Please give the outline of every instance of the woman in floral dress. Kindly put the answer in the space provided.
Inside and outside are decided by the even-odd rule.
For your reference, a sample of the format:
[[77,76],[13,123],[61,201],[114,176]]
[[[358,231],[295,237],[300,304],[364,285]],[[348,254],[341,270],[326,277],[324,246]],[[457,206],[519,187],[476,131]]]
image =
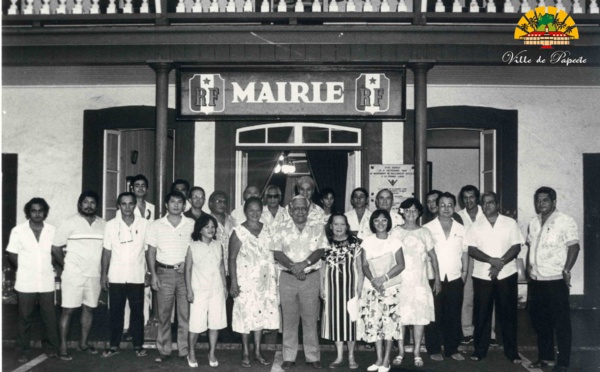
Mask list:
[[359,303],[358,337],[369,343],[375,342],[377,361],[366,370],[369,371],[386,372],[390,370],[390,356],[393,340],[402,340],[402,328],[399,309],[400,296],[399,284],[400,274],[404,269],[404,258],[401,240],[389,235],[392,225],[392,219],[388,211],[383,209],[378,209],[371,215],[369,223],[371,231],[376,234],[368,237],[363,241],[361,261],[365,279]]
[[[346,216],[341,213],[333,213],[329,218],[325,228],[329,246],[325,251],[323,258],[325,264],[321,266],[321,296],[324,302],[321,324],[321,337],[335,342],[337,353],[337,358],[329,367],[333,369],[343,366],[343,343],[347,341],[348,349],[349,369],[359,368],[354,356],[354,350],[356,338],[356,316],[352,320],[348,310],[348,301],[352,300],[355,305],[359,291],[362,284],[362,270],[360,260],[361,251],[360,240],[349,234],[349,226]],[[355,315],[358,310],[356,306],[353,310]]]
[[[416,367],[423,367],[423,360],[420,351],[424,326],[435,320],[434,303],[432,291],[429,285],[427,270],[427,262],[429,258],[433,267],[435,283],[434,290],[437,294],[441,289],[441,284],[438,272],[438,263],[434,248],[434,240],[429,230],[418,225],[417,220],[424,210],[422,205],[416,198],[408,198],[400,204],[400,212],[405,222],[402,226],[396,228],[392,231],[391,235],[400,239],[402,243],[406,268],[401,275],[402,280],[400,286],[401,301],[400,306],[400,315],[403,326],[412,325],[414,330],[414,362]],[[399,353],[392,363],[400,365],[404,357],[404,347],[403,342],[399,340]]]
[[241,366],[250,368],[249,349],[249,333],[253,332],[255,345],[254,360],[263,365],[271,364],[261,354],[260,350],[262,329],[279,329],[278,292],[276,282],[276,273],[272,251],[270,247],[272,243],[272,231],[260,222],[263,207],[260,199],[256,197],[251,197],[244,203],[244,212],[247,219],[244,223],[235,228],[230,240],[229,269],[231,280],[230,292],[235,301],[233,310],[232,329],[242,335],[243,351]]

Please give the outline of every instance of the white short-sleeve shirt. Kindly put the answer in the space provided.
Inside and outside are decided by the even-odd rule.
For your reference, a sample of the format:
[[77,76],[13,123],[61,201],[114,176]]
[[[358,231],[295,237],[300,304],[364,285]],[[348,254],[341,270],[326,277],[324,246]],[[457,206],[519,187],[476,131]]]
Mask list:
[[[514,219],[501,215],[499,215],[493,227],[486,218],[475,221],[467,231],[464,244],[468,246],[472,246],[491,257],[500,258],[514,245],[524,243],[524,239],[518,226]],[[473,277],[484,280],[492,280],[489,276],[489,271],[491,265],[478,260],[475,260]],[[516,260],[513,260],[504,266],[498,275],[499,280],[503,279],[517,272],[517,267]]]
[[[357,236],[358,238],[363,239],[367,238],[367,237],[375,235],[370,228],[370,219],[372,212],[369,214],[369,218],[365,218],[365,215],[361,221]],[[390,212],[392,220],[392,231],[396,227],[404,224],[404,220],[400,214],[394,212]]]
[[89,277],[100,277],[100,263],[102,254],[103,244],[104,230],[106,223],[103,219],[97,216],[91,225],[88,222],[83,216],[78,213],[66,219],[57,230],[54,239],[53,245],[60,247],[66,245],[66,256],[64,262],[64,272]]
[[25,293],[52,292],[54,288],[55,277],[52,264],[51,249],[55,233],[55,227],[45,222],[38,242],[28,221],[14,227],[11,232],[7,248],[7,252],[13,253],[18,255],[18,266],[16,277],[15,290]]
[[438,262],[441,280],[447,277],[447,281],[452,281],[461,277],[462,269],[462,255],[468,251],[467,247],[463,243],[465,233],[465,229],[463,225],[453,220],[449,236],[447,239],[438,217],[423,226],[431,232],[435,242],[435,250]]
[[145,253],[146,249],[145,238],[148,222],[145,218],[135,217],[133,223],[129,226],[123,221],[120,210],[114,219],[107,222],[104,237],[104,248],[112,252],[108,274],[109,283],[129,283],[140,284],[144,283],[145,271]]
[[[382,257],[391,253],[394,257],[397,251],[402,248],[402,241],[396,235],[388,235],[387,239],[378,239],[375,234],[374,234],[364,239],[361,245],[365,254],[366,261],[368,261]],[[371,289],[373,288],[371,282],[365,277],[364,284],[364,288]],[[399,283],[400,277],[391,279],[395,283]]]
[[359,231],[361,224],[362,221],[366,219],[367,221],[369,220],[372,213],[368,208],[366,208],[362,218],[359,222],[358,217],[358,216],[355,209],[353,209],[345,213],[346,216],[348,220],[349,227],[349,231]]
[[143,217],[140,210],[137,206],[134,210],[134,215],[137,217],[142,217],[147,220],[153,221],[156,218],[155,213],[155,208],[154,204],[150,203],[147,200],[145,203],[145,208],[144,215]]
[[149,246],[157,247],[156,260],[161,263],[167,265],[174,265],[185,261],[185,258],[194,227],[195,221],[185,216],[181,216],[181,220],[178,225],[174,228],[166,216],[151,223],[147,230],[145,242]]

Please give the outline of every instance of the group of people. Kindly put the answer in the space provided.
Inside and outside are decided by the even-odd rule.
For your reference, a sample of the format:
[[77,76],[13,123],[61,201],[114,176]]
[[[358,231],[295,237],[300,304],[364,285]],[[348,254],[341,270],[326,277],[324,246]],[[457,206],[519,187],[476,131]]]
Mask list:
[[[377,192],[373,212],[368,208],[369,192],[361,187],[351,193],[352,209],[344,214],[334,209],[334,190],[323,189],[320,194],[323,208],[312,201],[316,183],[308,176],[297,180],[297,194],[287,206],[282,206],[282,191],[272,184],[262,192],[255,185],[245,188],[243,205],[229,214],[228,195],[221,191],[212,192],[207,203],[211,213],[204,213],[205,191],[182,180],[175,181],[164,199],[166,214],[155,220],[155,207],[146,200],[148,182],[142,174],[131,179],[131,191],[118,195],[116,216],[108,222],[97,216],[98,194],[87,190],[78,197],[78,211],[56,229],[45,221],[51,208],[43,198],[32,198],[23,208],[28,221],[13,228],[7,250],[17,270],[16,289],[19,301],[19,345],[22,360],[27,360],[31,316],[38,301],[46,335],[46,354],[70,361],[66,340],[73,311],[82,306],[80,351],[98,353],[87,340],[101,289],[108,290],[110,307],[110,347],[102,353],[103,358],[119,354],[126,308],[130,309],[129,331],[136,357],[146,356],[143,330],[151,300],[147,287],[152,287],[156,298],[158,364],[172,355],[171,321],[176,308],[178,353],[192,367],[199,367],[194,347],[200,333],[209,332],[208,365],[219,366],[215,353],[219,330],[228,326],[227,297],[234,298],[231,326],[242,338],[241,367],[271,364],[261,353],[262,330],[282,331],[283,370],[294,367],[298,350],[298,328],[301,320],[305,361],[316,369],[322,368],[318,336],[335,342],[338,357],[328,366],[333,369],[344,366],[343,343],[348,343],[348,369],[358,369],[354,353],[357,340],[376,345],[376,361],[365,369],[382,372],[403,363],[405,328],[411,326],[414,336],[414,366],[424,366],[420,351],[423,334],[428,355],[434,361],[465,359],[457,347],[474,339],[473,361],[485,359],[490,344],[494,307],[504,346],[504,355],[514,363],[521,363],[517,347],[517,257],[523,245],[527,244],[531,320],[538,337],[539,358],[532,367],[554,365],[557,372],[568,369],[571,343],[569,308],[570,273],[579,252],[577,226],[572,218],[556,210],[556,191],[542,186],[534,194],[537,215],[530,223],[526,240],[513,219],[500,214],[499,197],[493,192],[480,193],[474,185],[464,186],[458,195],[466,208],[455,214],[457,198],[449,192],[429,192],[425,208],[416,197],[403,200],[396,212],[392,192],[386,189]],[[62,312],[57,326],[53,297],[55,268],[62,281]],[[392,359],[393,342],[398,341],[398,354]],[[554,333],[557,337],[558,357],[555,363]],[[255,348],[250,352],[250,334]]]

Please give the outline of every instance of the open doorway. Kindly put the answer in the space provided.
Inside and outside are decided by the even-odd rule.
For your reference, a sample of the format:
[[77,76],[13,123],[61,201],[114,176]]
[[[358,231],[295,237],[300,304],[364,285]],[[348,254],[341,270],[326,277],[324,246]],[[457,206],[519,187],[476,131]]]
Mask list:
[[[496,191],[496,133],[495,129],[455,128],[434,128],[427,131],[427,157],[431,165],[431,189],[437,189],[443,191],[448,191],[457,196],[461,188],[466,185],[473,185],[479,188],[481,192]],[[463,208],[462,201],[458,200],[459,207]]]

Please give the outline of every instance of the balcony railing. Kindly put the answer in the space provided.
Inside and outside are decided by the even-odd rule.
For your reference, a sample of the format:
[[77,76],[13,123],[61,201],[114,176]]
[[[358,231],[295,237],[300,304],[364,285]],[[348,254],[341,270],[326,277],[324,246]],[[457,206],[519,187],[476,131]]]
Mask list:
[[491,24],[514,23],[516,13],[524,13],[539,6],[554,6],[575,16],[578,24],[600,25],[598,0],[413,0],[391,0],[218,0],[32,0],[3,0],[3,26],[10,26],[110,25],[119,24],[128,25],[151,24],[161,25],[178,24],[227,23],[291,24],[359,23],[410,23],[414,24],[441,23],[480,23]]

